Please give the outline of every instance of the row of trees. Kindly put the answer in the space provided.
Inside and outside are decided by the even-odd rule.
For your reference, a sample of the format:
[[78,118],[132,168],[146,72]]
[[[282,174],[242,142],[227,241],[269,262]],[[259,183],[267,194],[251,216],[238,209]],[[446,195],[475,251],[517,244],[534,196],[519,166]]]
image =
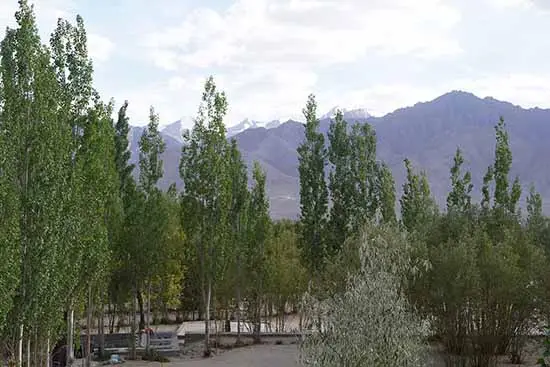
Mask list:
[[259,341],[263,315],[277,313],[282,326],[288,306],[300,306],[317,331],[303,342],[303,362],[324,365],[420,363],[421,335],[436,334],[448,351],[448,365],[490,366],[497,355],[509,352],[515,361],[521,359],[526,333],[549,314],[548,263],[550,234],[548,219],[542,215],[542,200],[533,187],[527,199],[527,216],[518,209],[522,192],[519,179],[509,179],[512,157],[504,122],[497,123],[495,159],[484,177],[479,204],[472,199],[471,173],[464,171],[462,152],[457,149],[450,175],[451,185],[446,210],[441,211],[430,193],[428,178],[405,159],[406,179],[399,202],[400,217],[396,216],[397,193],[390,168],[376,158],[376,134],[370,124],[349,124],[338,111],[326,137],[320,132],[314,95],[309,96],[305,109],[305,139],[298,149],[300,185],[300,217],[298,222],[270,220],[265,171],[255,162],[251,177],[235,140],[227,141],[224,120],[228,106],[225,94],[217,89],[212,77],[207,80],[193,129],[185,133],[179,169],[185,187],[179,193],[174,184],[165,193],[156,186],[163,174],[162,154],[165,146],[158,129],[159,117],[151,107],[149,122],[140,139],[138,166],[131,163],[128,136],[130,129],[126,101],[115,115],[114,102],[104,103],[93,87],[93,67],[87,53],[86,31],[79,16],[75,25],[60,19],[48,45],[41,44],[31,6],[20,0],[16,29],[8,29],[0,47],[0,258],[0,340],[4,351],[22,366],[47,365],[48,354],[59,338],[66,338],[71,359],[76,319],[86,315],[89,351],[92,323],[97,315],[100,338],[104,331],[104,312],[110,317],[109,330],[115,330],[116,315],[131,311],[133,334],[151,323],[150,310],[166,315],[169,309],[201,310],[205,323],[205,354],[210,354],[211,319],[237,319],[239,336],[242,320],[253,321],[255,338]]
[[[550,221],[542,214],[542,199],[532,185],[526,200],[526,215],[522,214],[519,204],[522,194],[522,187],[518,177],[510,178],[512,159],[508,135],[503,118],[495,125],[496,142],[494,163],[488,168],[483,180],[481,202],[475,203],[472,197],[471,173],[463,169],[464,161],[461,150],[457,149],[450,172],[451,190],[448,195],[446,209],[441,212],[431,193],[427,176],[416,171],[408,159],[403,160],[407,174],[400,200],[400,220],[396,221],[394,181],[384,164],[376,161],[376,138],[368,124],[348,128],[339,113],[331,124],[328,135],[329,143],[326,150],[314,111],[315,100],[311,96],[306,109],[306,134],[304,144],[299,148],[301,191],[300,243],[305,262],[313,274],[317,273],[326,279],[312,289],[307,304],[311,316],[318,319],[316,334],[305,341],[303,348],[303,363],[321,365],[346,365],[371,362],[408,360],[407,365],[424,365],[426,359],[418,359],[421,341],[411,337],[411,330],[418,336],[436,335],[446,349],[448,366],[493,366],[498,355],[509,354],[513,363],[521,362],[528,335],[546,323],[550,303],[548,283],[548,255],[550,247]],[[388,299],[395,299],[393,310],[386,309]],[[361,343],[371,345],[373,349],[367,354]],[[428,328],[423,328],[415,320],[424,320]],[[390,319],[396,326],[391,329],[387,323]],[[361,177],[359,172],[370,172]]]
[[[2,161],[0,168],[0,258],[0,340],[2,353],[21,366],[47,365],[49,354],[56,343],[68,345],[67,358],[74,359],[73,345],[81,341],[74,321],[86,316],[87,341],[84,349],[90,351],[92,325],[98,319],[99,340],[103,340],[105,312],[109,318],[108,330],[114,331],[117,316],[130,309],[134,319],[131,323],[133,334],[151,324],[150,309],[165,314],[183,304],[190,310],[203,309],[203,315],[215,314],[212,309],[236,310],[237,320],[252,320],[259,339],[261,319],[267,304],[284,311],[289,302],[297,302],[305,276],[299,258],[293,222],[271,223],[265,174],[258,163],[253,166],[251,179],[235,141],[227,142],[224,122],[227,106],[226,96],[217,90],[212,77],[207,80],[194,128],[186,135],[180,163],[180,174],[186,186],[180,194],[173,184],[165,193],[156,186],[163,173],[162,154],[166,148],[158,129],[159,117],[151,107],[149,122],[139,141],[139,158],[137,168],[131,161],[128,137],[130,130],[126,101],[114,114],[114,102],[104,103],[93,86],[93,68],[87,52],[86,32],[82,18],[78,17],[75,24],[60,19],[47,46],[40,41],[32,6],[21,0],[16,14],[17,28],[8,30],[0,48],[0,146]],[[207,355],[209,350],[210,317],[205,317]]]

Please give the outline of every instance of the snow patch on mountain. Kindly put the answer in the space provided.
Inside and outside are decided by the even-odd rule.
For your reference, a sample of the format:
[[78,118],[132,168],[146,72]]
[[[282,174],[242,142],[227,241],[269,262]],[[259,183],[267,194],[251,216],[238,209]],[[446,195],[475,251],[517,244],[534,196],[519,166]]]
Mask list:
[[194,122],[193,118],[186,116],[170,124],[164,126],[161,130],[162,134],[169,136],[174,139],[181,143],[183,142],[182,133],[188,128],[184,128],[184,126],[193,126]]
[[250,129],[259,128],[264,127],[262,128],[270,129],[278,127],[282,123],[278,120],[274,120],[266,122],[251,120],[247,118],[236,125],[227,128],[227,136],[230,137],[238,134],[243,131]]
[[364,108],[357,108],[351,109],[343,108],[340,106],[335,106],[328,111],[328,112],[321,116],[320,120],[327,119],[332,119],[335,117],[338,110],[342,111],[345,119],[366,119],[373,116]]

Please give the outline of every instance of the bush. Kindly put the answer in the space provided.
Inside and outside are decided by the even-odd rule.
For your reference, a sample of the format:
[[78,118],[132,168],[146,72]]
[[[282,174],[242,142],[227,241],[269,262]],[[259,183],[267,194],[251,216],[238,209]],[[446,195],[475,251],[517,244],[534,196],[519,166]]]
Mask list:
[[142,360],[147,361],[167,363],[171,361],[166,357],[161,355],[157,351],[153,349],[148,349],[142,357]]
[[303,365],[328,366],[423,366],[425,348],[422,342],[422,330],[420,321],[411,310],[403,291],[404,280],[411,270],[408,252],[408,245],[405,237],[395,228],[368,225],[355,243],[360,266],[357,272],[349,275],[346,288],[343,292],[336,293],[321,301],[308,294],[304,302],[307,315],[316,325],[311,334],[303,338],[300,356]]

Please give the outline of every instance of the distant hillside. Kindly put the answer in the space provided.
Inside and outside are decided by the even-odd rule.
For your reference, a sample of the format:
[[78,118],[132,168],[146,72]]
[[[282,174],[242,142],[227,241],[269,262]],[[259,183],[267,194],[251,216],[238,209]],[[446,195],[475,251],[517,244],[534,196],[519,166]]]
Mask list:
[[[550,168],[545,161],[550,155],[550,109],[527,109],[490,98],[481,99],[467,92],[453,91],[428,102],[397,110],[382,117],[359,118],[359,122],[367,121],[374,126],[378,139],[378,157],[390,165],[400,192],[404,177],[403,158],[409,158],[417,168],[427,172],[434,195],[440,204],[444,204],[449,187],[449,168],[457,145],[463,150],[467,167],[472,170],[475,195],[478,195],[482,178],[488,165],[492,163],[494,151],[494,127],[500,116],[505,117],[514,157],[512,174],[518,174],[526,189],[533,182],[545,200],[545,211],[550,213]],[[303,138],[303,126],[300,122],[289,121],[271,129],[255,128],[245,130],[234,136],[248,164],[257,159],[267,172],[268,193],[271,201],[271,213],[274,218],[288,217],[295,218],[299,210],[297,161],[296,150]],[[165,175],[160,186],[165,188],[173,181],[181,187],[178,172],[181,143],[170,136],[165,136],[167,150],[163,158],[165,162]],[[133,128],[132,158],[137,160],[137,142],[141,133],[139,128]],[[330,119],[322,119],[321,130],[327,133]]]

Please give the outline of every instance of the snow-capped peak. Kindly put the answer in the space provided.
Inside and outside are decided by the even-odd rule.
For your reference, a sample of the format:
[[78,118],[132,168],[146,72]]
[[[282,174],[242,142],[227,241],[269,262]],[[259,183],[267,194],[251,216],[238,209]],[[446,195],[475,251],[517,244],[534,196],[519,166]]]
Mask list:
[[253,120],[246,118],[238,124],[227,128],[227,136],[230,137],[240,133],[245,130],[263,127],[267,129],[275,128],[281,124],[279,120],[275,120],[266,122],[262,122]]
[[162,129],[162,133],[173,138],[179,142],[183,142],[182,134],[184,130],[184,126],[193,126],[194,122],[193,118],[189,116],[185,116],[174,122],[164,126]]
[[337,105],[337,106],[332,107],[328,112],[323,115],[322,115],[320,119],[324,119],[333,118],[336,116],[338,110],[342,111],[342,113],[346,113],[346,109],[341,107]]
[[351,109],[343,108],[339,106],[334,106],[336,107],[331,108],[328,112],[321,116],[320,120],[327,119],[333,119],[336,115],[337,111],[340,110],[343,114],[345,119],[365,119],[371,117],[366,108],[359,108]]

